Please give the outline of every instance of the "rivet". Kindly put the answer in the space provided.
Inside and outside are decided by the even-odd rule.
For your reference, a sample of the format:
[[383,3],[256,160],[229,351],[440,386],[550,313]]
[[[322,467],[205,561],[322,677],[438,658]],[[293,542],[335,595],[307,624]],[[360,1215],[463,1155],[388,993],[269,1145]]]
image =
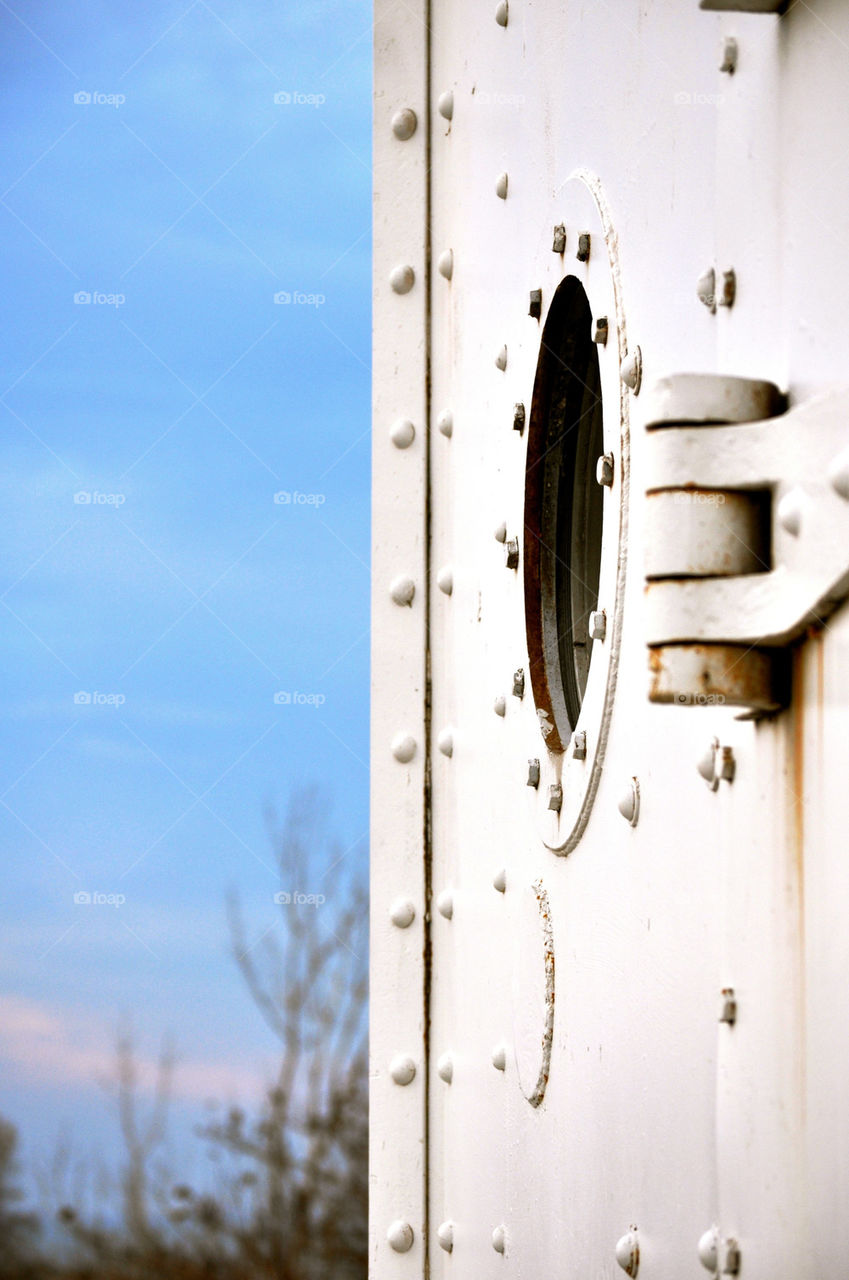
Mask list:
[[606,612],[603,610],[590,611],[588,626],[588,631],[590,639],[604,642],[606,634]]
[[393,739],[391,745],[392,753],[396,760],[402,763],[409,763],[414,757],[416,750],[416,743],[415,738],[411,735],[406,733],[400,732]]
[[453,900],[453,893],[449,890],[445,890],[437,897],[437,908],[440,914],[447,920],[451,920],[453,916],[454,905]]
[[518,569],[519,561],[519,543],[518,539],[509,539],[505,545],[506,556],[505,559],[506,568],[515,570]]
[[584,232],[579,234],[578,247],[576,253],[576,257],[578,261],[583,262],[589,261],[591,244],[591,238],[589,233]]
[[504,1254],[506,1247],[506,1229],[504,1225],[500,1224],[493,1230],[491,1240],[493,1249],[500,1254]]
[[444,566],[438,571],[437,578],[437,584],[440,591],[449,596],[453,593],[453,572],[450,566]]
[[563,795],[561,783],[550,784],[549,790],[548,809],[557,813],[561,812]]
[[731,1026],[735,1025],[737,1014],[737,1004],[734,989],[730,987],[722,989],[720,996],[720,1009],[718,1021]]
[[447,248],[440,256],[438,260],[438,272],[447,280],[451,280],[453,273],[453,251]]
[[529,311],[528,313],[531,318],[540,319],[542,306],[542,293],[540,289],[531,289],[529,297]]
[[845,449],[833,459],[828,468],[828,478],[831,485],[840,497],[849,502],[849,449]]
[[405,575],[401,575],[392,580],[390,587],[390,595],[393,601],[400,606],[411,606],[415,592],[415,585],[414,580],[410,577]]
[[402,1220],[397,1220],[391,1224],[387,1232],[387,1238],[392,1249],[400,1253],[409,1251],[412,1246],[414,1239],[413,1229],[409,1223]]
[[739,1274],[740,1266],[740,1250],[737,1241],[732,1238],[728,1238],[723,1242],[722,1253],[722,1274],[733,1275]]
[[698,299],[708,308],[711,313],[716,313],[716,275],[714,267],[709,267],[698,279],[696,291]]
[[642,360],[640,347],[636,346],[632,352],[627,354],[620,365],[620,379],[636,396],[640,391],[642,372]]
[[503,544],[506,540],[507,536],[507,532],[506,523],[502,522],[496,528],[494,532],[494,536],[497,541]]
[[525,684],[525,678],[524,669],[520,668],[514,672],[513,678],[512,695],[520,699],[524,698]]
[[784,495],[778,503],[777,512],[778,520],[784,530],[793,536],[798,536],[801,530],[804,493],[800,488],[796,487]]
[[502,371],[506,370],[507,364],[507,348],[505,344],[496,356],[495,363],[497,368]]
[[564,224],[557,224],[553,229],[553,236],[552,251],[561,255],[565,252],[566,242],[566,228]]
[[595,322],[595,330],[593,336],[593,341],[599,345],[606,346],[609,332],[608,317],[598,317]]
[[500,695],[494,700],[493,709],[497,715],[503,717],[506,713],[506,700],[504,696]]
[[389,914],[392,922],[398,928],[407,928],[413,921],[415,917],[415,907],[412,901],[408,899],[398,899],[392,903]]
[[498,892],[502,894],[506,892],[506,870],[502,868],[495,873],[492,882],[493,886]]
[[734,303],[736,295],[736,274],[733,268],[722,272],[722,287],[716,301],[718,306],[731,307]]
[[412,1082],[416,1073],[416,1064],[412,1057],[405,1055],[397,1055],[390,1063],[389,1071],[392,1081],[400,1086],[405,1086]]
[[450,1254],[453,1248],[453,1222],[447,1221],[441,1224],[437,1230],[437,1237],[440,1247]]
[[454,105],[454,98],[453,91],[449,90],[441,94],[438,99],[437,108],[440,115],[447,120],[451,121],[453,117]]
[[636,1228],[632,1226],[628,1233],[619,1239],[615,1247],[615,1255],[617,1263],[630,1277],[636,1277],[639,1267],[639,1246]]
[[453,414],[448,410],[444,410],[438,415],[437,422],[438,430],[447,438],[451,438],[453,431]]
[[499,26],[506,27],[508,24],[508,0],[499,0],[495,12],[495,19]]
[[497,177],[495,185],[495,192],[499,199],[506,200],[508,191],[508,174],[504,172]]
[[453,1060],[450,1053],[445,1053],[438,1059],[437,1066],[437,1073],[441,1080],[447,1084],[451,1084],[453,1077]]
[[540,763],[539,759],[529,759],[528,764],[528,772],[527,785],[535,789],[538,788],[540,781]]
[[618,810],[631,826],[636,826],[639,818],[639,785],[635,776],[618,800]]
[[612,486],[614,477],[614,458],[612,453],[607,453],[598,458],[596,466],[596,479],[599,484],[608,487]]
[[417,117],[415,111],[410,108],[404,108],[393,115],[391,122],[392,131],[397,139],[405,141],[412,137],[417,127]]
[[415,437],[415,428],[411,421],[404,419],[400,419],[393,424],[390,433],[390,438],[395,447],[402,449],[408,448],[412,443]]
[[444,729],[438,734],[437,743],[439,751],[445,756],[450,757],[453,755],[453,733],[451,729]]
[[409,292],[413,287],[415,280],[415,274],[412,266],[405,264],[395,267],[391,273],[389,278],[392,289],[398,294],[403,295]]
[[587,751],[587,739],[585,731],[581,730],[574,733],[572,741],[572,754],[573,758],[581,760],[586,759]]
[[526,420],[525,407],[523,403],[519,402],[514,405],[513,422],[513,429],[522,433],[524,429]]
[[707,784],[712,792],[718,791],[719,781],[716,769],[716,756],[719,745],[719,740],[714,738],[697,764],[697,771]]
[[724,73],[732,74],[736,71],[738,56],[738,45],[736,40],[732,37],[725,37],[722,42],[721,57],[719,65],[719,70]]
[[502,1043],[493,1048],[491,1055],[492,1064],[495,1069],[504,1072],[506,1069],[506,1048]]
[[715,1273],[718,1269],[718,1251],[719,1247],[718,1232],[716,1227],[712,1227],[703,1233],[698,1242],[697,1249],[698,1259],[707,1270]]

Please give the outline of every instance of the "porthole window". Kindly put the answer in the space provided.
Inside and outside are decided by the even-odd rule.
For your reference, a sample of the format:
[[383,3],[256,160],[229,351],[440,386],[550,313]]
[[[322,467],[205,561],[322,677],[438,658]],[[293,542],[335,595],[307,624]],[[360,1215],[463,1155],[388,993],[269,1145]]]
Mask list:
[[544,326],[534,384],[526,461],[524,588],[531,683],[542,734],[550,751],[563,751],[577,724],[589,676],[593,642],[589,633],[590,614],[598,609],[602,550],[604,491],[596,476],[597,462],[604,452],[603,411],[598,349],[594,341],[592,309],[583,286],[575,276],[564,278],[553,296]]

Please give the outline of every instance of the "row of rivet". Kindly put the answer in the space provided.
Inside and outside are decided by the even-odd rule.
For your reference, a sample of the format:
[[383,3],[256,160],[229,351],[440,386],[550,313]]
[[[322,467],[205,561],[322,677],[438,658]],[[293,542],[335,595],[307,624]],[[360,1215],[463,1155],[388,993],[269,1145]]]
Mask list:
[[[414,1241],[414,1232],[412,1227],[407,1221],[397,1220],[390,1225],[386,1235],[391,1247],[397,1252],[408,1252]],[[437,1229],[437,1239],[441,1248],[449,1253],[453,1251],[454,1225],[450,1220],[441,1224]],[[491,1241],[493,1249],[500,1254],[505,1254],[507,1234],[505,1224],[500,1224],[492,1230]]]

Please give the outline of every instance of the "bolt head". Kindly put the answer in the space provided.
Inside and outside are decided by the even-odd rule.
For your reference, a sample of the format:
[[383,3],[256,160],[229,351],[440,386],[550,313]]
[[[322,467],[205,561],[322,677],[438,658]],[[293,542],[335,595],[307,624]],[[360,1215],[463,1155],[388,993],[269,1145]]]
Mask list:
[[595,322],[595,328],[593,336],[593,341],[599,345],[606,346],[609,332],[608,317],[598,317]]
[[417,129],[417,117],[415,111],[410,108],[404,108],[393,115],[391,122],[392,131],[396,138],[403,142],[410,139]]
[[849,449],[844,449],[831,462],[828,467],[828,479],[837,494],[845,501],[849,501]]
[[714,267],[709,267],[698,279],[696,291],[698,299],[706,306],[711,313],[716,313],[716,275]]
[[502,27],[508,26],[508,0],[499,0],[495,12],[495,21]]
[[500,174],[496,180],[495,187],[496,195],[503,200],[507,199],[508,187],[508,174],[505,172]]
[[639,394],[642,375],[642,359],[640,347],[636,346],[633,351],[627,354],[620,365],[620,379],[635,395]]
[[632,1227],[627,1234],[622,1236],[618,1241],[615,1248],[615,1255],[617,1263],[630,1277],[636,1277],[639,1267],[639,1244],[636,1229]]
[[561,255],[565,252],[566,242],[566,228],[564,224],[557,224],[553,230],[553,234],[552,251]]
[[738,45],[736,40],[732,37],[724,37],[722,44],[719,66],[719,70],[724,73],[733,74],[737,67],[738,53]]
[[596,470],[596,479],[599,484],[608,487],[612,486],[614,478],[614,458],[612,453],[606,453],[597,459]]
[[415,437],[415,430],[414,425],[411,421],[404,419],[400,419],[393,424],[390,433],[390,438],[395,447],[401,449],[406,449],[411,445]]
[[450,438],[453,433],[453,415],[449,410],[444,410],[438,415],[437,422],[438,429],[446,438]]
[[530,291],[529,306],[529,316],[536,319],[540,319],[542,306],[542,293],[540,289],[534,289]]
[[587,739],[585,731],[581,730],[574,733],[572,740],[572,754],[573,758],[581,760],[586,759],[587,751]]
[[493,1048],[491,1055],[492,1064],[495,1069],[504,1072],[506,1069],[506,1048],[502,1043]]
[[506,1229],[504,1225],[500,1224],[493,1230],[491,1240],[493,1249],[500,1254],[504,1254],[506,1249]]
[[698,1259],[707,1270],[715,1273],[718,1269],[718,1261],[719,1241],[717,1227],[711,1227],[700,1237],[697,1247]]
[[505,344],[498,353],[495,360],[496,367],[502,371],[506,370],[507,364],[507,348]]
[[402,1220],[397,1220],[391,1224],[387,1232],[387,1239],[393,1250],[400,1253],[407,1252],[413,1246],[414,1236],[413,1229],[409,1223]]
[[449,90],[441,94],[438,99],[437,108],[440,115],[447,120],[451,121],[453,117],[454,107],[454,98],[453,91]]
[[393,902],[390,908],[390,918],[393,924],[399,928],[408,928],[415,918],[415,907],[412,901],[408,899],[400,898]]
[[719,746],[719,740],[714,738],[697,764],[697,771],[712,791],[718,790],[719,781],[716,771],[716,757]]
[[524,698],[525,684],[525,678],[524,669],[519,669],[515,670],[513,678],[512,695],[520,699]]
[[449,1253],[453,1250],[453,1240],[454,1230],[452,1221],[445,1221],[437,1228],[437,1237],[440,1247],[444,1250]]
[[502,717],[506,716],[506,699],[501,694],[494,700],[493,708],[496,714]]
[[391,287],[397,294],[402,295],[406,294],[412,289],[415,282],[415,275],[413,267],[408,264],[402,264],[395,267],[391,273],[389,278]]
[[400,1086],[405,1086],[412,1082],[416,1073],[416,1063],[410,1055],[398,1055],[391,1060],[389,1068],[390,1075],[393,1082]]
[[603,610],[591,611],[589,616],[588,629],[590,639],[604,642],[606,635],[606,612]]
[[527,785],[535,789],[539,787],[540,779],[540,763],[539,759],[530,759],[528,762],[528,774]]
[[590,259],[591,238],[590,233],[579,233],[579,240],[576,255],[577,260],[581,262],[586,262]]
[[720,1003],[719,1022],[732,1026],[735,1024],[737,1015],[737,1004],[734,989],[730,987],[722,989],[720,996]]
[[415,593],[415,584],[413,579],[406,575],[399,575],[390,583],[390,596],[395,603],[400,606],[411,606]]
[[444,566],[437,572],[437,584],[440,591],[449,596],[453,593],[453,572],[450,566]]
[[517,570],[519,565],[519,543],[518,539],[511,539],[506,542],[506,554],[505,561],[507,569]]
[[722,283],[717,302],[717,306],[731,307],[734,303],[736,295],[736,275],[733,269],[722,272]]
[[631,826],[636,826],[639,818],[639,786],[636,778],[632,778],[630,783],[620,796],[618,803],[618,810]]
[[445,728],[438,734],[437,743],[439,751],[445,756],[450,758],[453,754],[454,741],[453,740],[453,733],[451,729]]
[[506,892],[506,870],[502,868],[497,871],[493,877],[493,887],[502,894]]
[[498,525],[494,531],[494,536],[496,540],[502,544],[506,542],[507,534],[506,523],[503,522]]
[[408,733],[400,732],[393,738],[391,746],[392,753],[395,759],[402,763],[409,763],[415,755],[416,751],[416,741],[414,737]]
[[783,495],[777,506],[777,518],[783,529],[792,536],[797,537],[801,532],[804,501],[804,492],[798,486]]
[[520,433],[524,430],[526,419],[525,407],[523,403],[519,402],[514,405],[513,422],[513,429],[519,431]]
[[450,281],[453,275],[453,251],[447,248],[440,256],[438,260],[438,271],[445,279]]
[[453,1077],[453,1060],[450,1053],[445,1053],[438,1059],[437,1066],[437,1073],[440,1079],[447,1084],[451,1084]]
[[440,914],[447,920],[451,920],[453,916],[454,905],[452,892],[449,890],[445,890],[437,897],[437,908]]
[[737,1241],[731,1237],[723,1241],[722,1250],[722,1274],[731,1275],[736,1275],[740,1269],[740,1250]]
[[549,786],[548,809],[553,812],[560,813],[562,806],[563,793],[561,784],[556,783]]

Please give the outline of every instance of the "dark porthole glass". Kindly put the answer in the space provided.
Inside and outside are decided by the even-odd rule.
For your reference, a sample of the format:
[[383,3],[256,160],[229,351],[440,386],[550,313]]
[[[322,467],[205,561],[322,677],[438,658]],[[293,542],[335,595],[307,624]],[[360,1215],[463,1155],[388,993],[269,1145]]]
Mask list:
[[543,735],[551,750],[562,751],[575,727],[587,685],[592,645],[588,631],[590,613],[598,607],[604,491],[596,479],[597,459],[604,453],[602,400],[598,350],[592,338],[592,313],[586,293],[578,278],[568,276],[561,282],[552,300],[544,326],[536,372],[530,418],[525,483],[525,531],[524,582],[526,622],[534,697]]

